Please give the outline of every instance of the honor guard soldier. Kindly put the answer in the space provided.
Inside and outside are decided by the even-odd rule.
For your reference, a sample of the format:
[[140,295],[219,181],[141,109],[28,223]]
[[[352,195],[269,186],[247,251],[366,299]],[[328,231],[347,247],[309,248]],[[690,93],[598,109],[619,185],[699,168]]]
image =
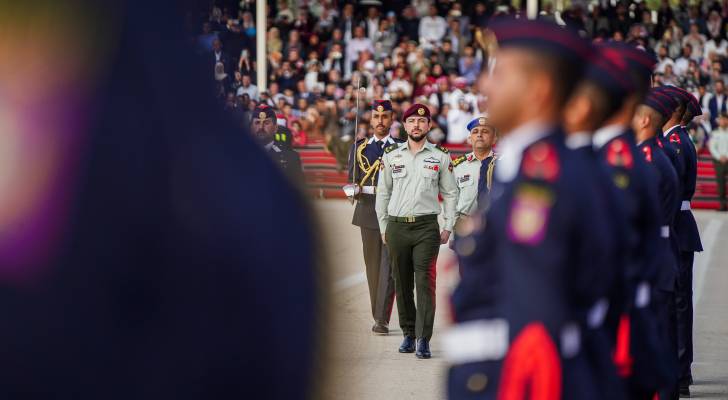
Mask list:
[[[455,235],[461,235],[458,231],[466,219],[478,210],[478,201],[491,189],[496,159],[493,148],[497,140],[497,132],[495,127],[488,124],[486,117],[480,117],[471,121],[466,127],[470,132],[470,139],[473,151],[453,160],[455,178],[458,188],[458,199],[456,213]],[[462,229],[470,229],[466,227]]]
[[671,86],[663,86],[658,89],[670,96],[677,102],[678,106],[669,120],[666,124],[665,136],[670,144],[684,161],[685,169],[684,174],[681,178],[681,207],[675,218],[675,231],[677,235],[679,247],[678,266],[679,264],[677,307],[678,336],[680,372],[680,395],[689,395],[689,387],[692,382],[691,365],[693,358],[692,327],[693,323],[692,281],[694,253],[703,250],[698,228],[690,207],[692,198],[695,192],[697,177],[697,153],[685,126],[696,116],[701,115],[702,111],[693,95],[682,89]]
[[255,110],[252,117],[251,126],[251,131],[266,151],[292,182],[303,185],[304,181],[300,157],[295,151],[277,144],[274,139],[277,131],[280,127],[276,124],[276,115],[273,109],[266,105],[259,105]]
[[659,319],[663,324],[670,350],[662,354],[662,362],[654,362],[654,366],[662,367],[672,370],[669,381],[660,393],[660,398],[676,398],[678,385],[677,354],[678,346],[676,312],[675,306],[678,269],[677,262],[678,246],[673,227],[675,216],[679,210],[679,184],[677,174],[666,153],[662,150],[664,145],[659,137],[662,126],[672,113],[668,105],[663,104],[663,99],[651,91],[636,110],[632,124],[640,152],[655,174],[658,186],[658,203],[661,219],[661,254],[659,258],[662,264],[659,289],[656,294],[660,303],[657,312]]
[[404,141],[392,138],[389,134],[394,115],[391,102],[387,100],[375,100],[372,105],[370,124],[374,133],[373,137],[361,139],[354,144],[349,155],[349,181],[357,183],[359,193],[355,197],[357,201],[352,220],[352,224],[360,227],[366,272],[374,324],[372,331],[378,334],[387,334],[395,293],[394,281],[392,277],[389,251],[383,243],[375,208],[377,180],[385,147]]
[[[403,115],[404,124],[408,137],[406,142],[393,144],[385,148],[385,154],[382,159],[376,197],[376,210],[383,239],[390,252],[394,279],[399,320],[404,337],[398,352],[405,353],[415,352],[418,358],[431,358],[429,343],[433,332],[435,305],[435,289],[436,263],[440,244],[446,244],[454,225],[457,190],[451,160],[447,150],[428,142],[426,138],[431,127],[430,110],[422,104],[413,104]],[[441,212],[438,196],[443,198],[442,212],[445,226],[440,232],[437,217]],[[414,289],[417,293],[415,306]]]
[[497,63],[491,77],[481,80],[481,93],[489,98],[489,122],[499,128],[499,158],[484,224],[477,226],[471,244],[458,249],[463,258],[462,278],[453,297],[455,325],[445,339],[446,353],[453,366],[449,373],[448,393],[450,399],[505,399],[528,398],[553,399],[589,399],[598,397],[593,370],[582,349],[583,312],[606,294],[608,287],[603,281],[612,267],[603,262],[614,239],[608,232],[606,211],[598,206],[599,191],[589,172],[592,165],[565,146],[560,124],[564,105],[583,72],[583,67],[592,54],[591,46],[574,32],[545,21],[501,20],[490,24],[498,41]]

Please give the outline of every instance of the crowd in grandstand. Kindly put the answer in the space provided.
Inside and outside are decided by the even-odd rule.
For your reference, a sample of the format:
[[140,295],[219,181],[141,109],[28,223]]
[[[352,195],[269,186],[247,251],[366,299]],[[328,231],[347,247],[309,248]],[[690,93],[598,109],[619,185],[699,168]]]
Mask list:
[[[277,109],[294,136],[293,145],[302,145],[313,139],[322,138],[329,143],[345,145],[356,137],[368,134],[368,103],[375,99],[392,99],[398,114],[415,102],[426,104],[432,112],[434,127],[428,138],[435,143],[464,143],[467,137],[466,125],[474,116],[487,113],[487,100],[475,92],[474,83],[481,70],[490,67],[494,61],[490,56],[495,40],[485,29],[493,17],[505,14],[525,18],[525,11],[515,8],[506,1],[458,2],[448,0],[362,1],[355,4],[331,0],[292,0],[268,1],[266,43],[268,87],[264,92],[256,87],[255,1],[220,1],[190,17],[198,51],[209,59],[217,93],[225,108],[245,125],[256,105],[265,103]],[[636,43],[655,53],[660,58],[655,77],[656,83],[680,86],[696,94],[706,112],[704,117],[692,126],[691,133],[698,147],[702,147],[718,124],[718,115],[727,108],[725,76],[728,47],[726,36],[728,1],[662,1],[659,9],[648,9],[646,2],[603,1],[576,2],[561,12],[555,12],[550,2],[544,2],[538,18],[551,19],[574,28],[596,41],[623,41]],[[395,123],[391,132],[396,136],[402,127]],[[355,117],[358,111],[360,123],[355,133]],[[357,92],[360,106],[357,111]]]

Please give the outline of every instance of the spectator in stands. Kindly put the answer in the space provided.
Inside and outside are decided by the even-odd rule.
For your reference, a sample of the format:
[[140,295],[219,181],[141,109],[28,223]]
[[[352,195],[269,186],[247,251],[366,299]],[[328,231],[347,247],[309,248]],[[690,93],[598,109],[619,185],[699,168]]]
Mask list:
[[365,36],[365,31],[363,26],[356,26],[354,29],[354,37],[347,42],[346,53],[345,76],[350,76],[352,69],[352,64],[358,61],[361,52],[366,51],[372,54],[374,53],[374,48],[371,39]]
[[440,47],[441,41],[445,35],[448,27],[446,21],[442,16],[438,15],[437,7],[434,5],[429,5],[428,16],[423,17],[420,21],[418,30],[419,44],[426,50],[431,51]]
[[258,87],[251,82],[251,77],[248,73],[242,76],[241,85],[237,89],[237,96],[241,96],[247,94],[249,98],[257,101],[259,97],[258,91]]
[[711,126],[715,129],[718,125],[718,116],[728,110],[727,105],[727,100],[725,93],[725,85],[722,80],[718,80],[715,84],[714,93],[706,98],[704,101],[703,107],[709,111],[711,120]]
[[719,201],[720,211],[727,211],[726,190],[726,179],[728,175],[728,113],[722,112],[719,118],[719,127],[711,133],[711,138],[709,142],[709,149],[713,160],[718,188]]
[[267,52],[270,54],[275,52],[280,53],[283,49],[283,45],[282,41],[280,37],[280,30],[274,26],[269,29],[266,40]]

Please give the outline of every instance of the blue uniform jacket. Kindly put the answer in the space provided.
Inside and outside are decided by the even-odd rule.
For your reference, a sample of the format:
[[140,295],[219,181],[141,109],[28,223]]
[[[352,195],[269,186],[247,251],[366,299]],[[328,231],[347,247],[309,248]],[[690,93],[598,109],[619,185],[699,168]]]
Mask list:
[[[667,137],[669,145],[676,151],[678,157],[682,158],[685,167],[683,175],[679,177],[682,189],[680,199],[683,202],[690,202],[695,192],[697,177],[697,152],[687,132],[684,127],[678,126],[668,133]],[[690,209],[683,209],[676,215],[675,224],[680,251],[687,252],[702,251],[702,245],[696,221]]]

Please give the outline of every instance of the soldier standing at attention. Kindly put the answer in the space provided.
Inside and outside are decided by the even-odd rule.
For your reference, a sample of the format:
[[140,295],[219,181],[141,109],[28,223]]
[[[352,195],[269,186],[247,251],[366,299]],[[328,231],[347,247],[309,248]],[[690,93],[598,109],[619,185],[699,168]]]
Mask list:
[[469,230],[466,226],[461,234],[460,228],[465,222],[468,216],[472,215],[478,208],[478,201],[482,195],[488,192],[492,183],[494,169],[496,161],[496,157],[492,149],[497,141],[497,133],[496,128],[488,124],[486,117],[480,117],[471,121],[467,126],[470,133],[470,139],[473,151],[453,160],[455,178],[458,188],[458,200],[456,210],[456,216],[455,235],[462,235]]
[[[429,341],[432,335],[434,322],[436,262],[440,244],[447,243],[454,224],[457,191],[451,160],[447,150],[428,142],[426,136],[431,127],[430,109],[420,104],[414,104],[403,114],[408,140],[404,143],[387,146],[381,165],[376,198],[376,210],[383,241],[387,244],[390,252],[395,283],[399,321],[405,338],[398,352],[405,353],[415,352],[415,337],[416,341],[416,357],[421,358],[430,358]],[[443,196],[444,229],[440,233],[437,216],[441,211],[437,195]],[[415,308],[414,293],[415,287],[417,291],[417,305]]]
[[394,283],[391,272],[389,252],[383,242],[375,209],[377,179],[382,157],[384,153],[384,148],[390,145],[403,142],[399,139],[393,139],[389,134],[394,115],[391,102],[387,100],[375,100],[372,105],[371,124],[374,134],[371,138],[364,138],[356,142],[352,148],[349,157],[349,180],[358,184],[360,188],[353,217],[352,224],[360,227],[362,240],[363,250],[373,318],[375,322],[372,331],[378,334],[387,334],[395,294]]
[[273,109],[266,105],[261,105],[256,108],[252,117],[251,130],[254,136],[263,147],[266,152],[289,178],[293,182],[303,185],[304,181],[300,157],[295,151],[285,147],[281,147],[274,139],[279,128],[276,123],[276,115]]

